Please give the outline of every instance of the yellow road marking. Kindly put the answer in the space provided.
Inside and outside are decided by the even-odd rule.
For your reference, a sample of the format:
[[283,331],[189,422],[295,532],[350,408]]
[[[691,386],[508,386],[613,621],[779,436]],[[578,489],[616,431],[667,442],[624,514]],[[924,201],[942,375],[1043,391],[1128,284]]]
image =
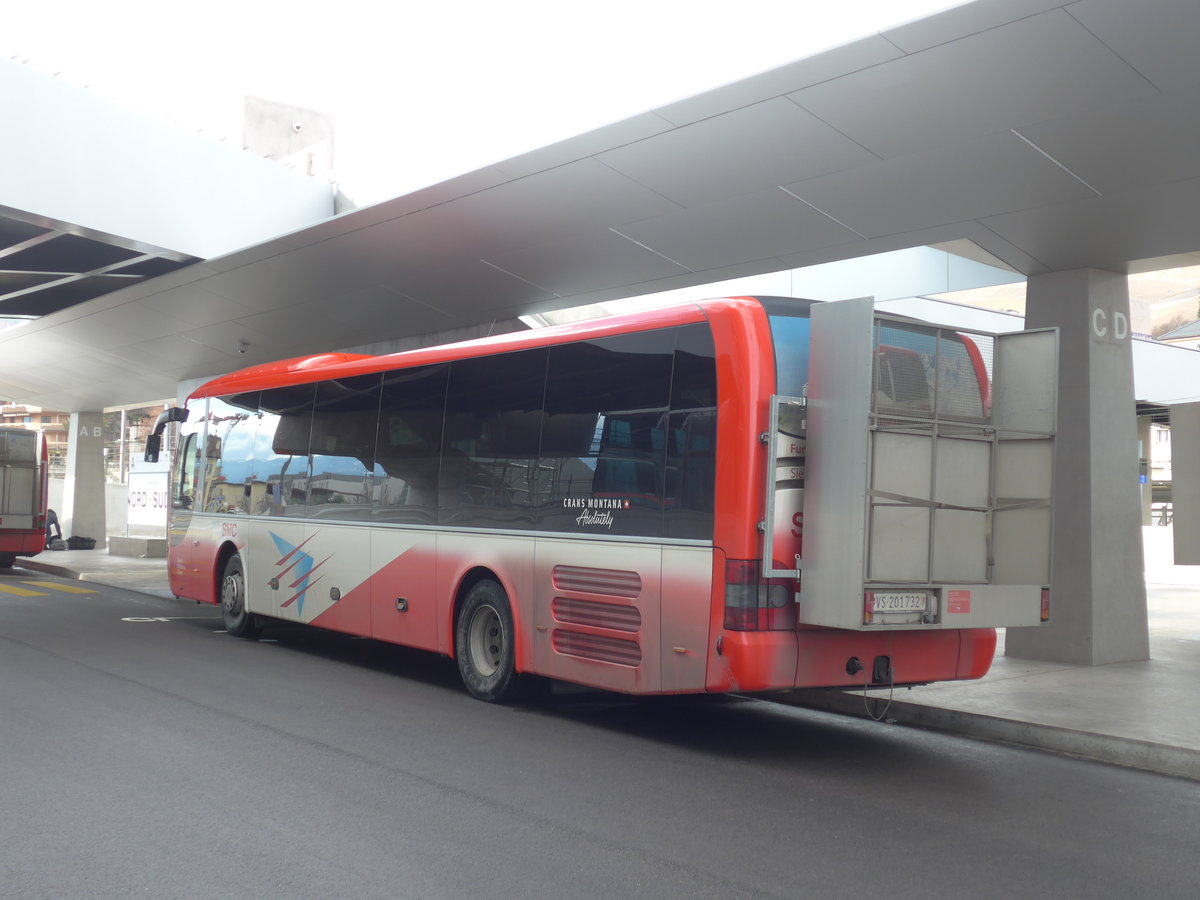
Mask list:
[[73,585],[39,581],[23,581],[24,584],[31,585],[72,593],[96,593],[95,589],[81,587]]
[[45,592],[31,590],[13,585],[0,583],[0,592],[3,592],[25,597],[46,596]]

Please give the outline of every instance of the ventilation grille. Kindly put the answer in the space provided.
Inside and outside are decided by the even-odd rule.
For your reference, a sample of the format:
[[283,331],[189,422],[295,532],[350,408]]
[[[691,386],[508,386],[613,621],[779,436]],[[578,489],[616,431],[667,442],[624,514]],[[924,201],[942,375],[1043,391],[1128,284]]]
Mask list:
[[556,589],[570,591],[633,599],[640,595],[642,586],[640,576],[637,572],[572,566],[556,566],[552,573],[552,581]]
[[556,629],[553,634],[553,642],[554,650],[559,653],[629,667],[637,667],[641,661],[641,650],[636,641],[582,633],[566,630]]
[[556,621],[567,624],[581,625],[633,633],[640,629],[641,621],[640,611],[636,607],[596,601],[555,597],[552,602],[552,614]]

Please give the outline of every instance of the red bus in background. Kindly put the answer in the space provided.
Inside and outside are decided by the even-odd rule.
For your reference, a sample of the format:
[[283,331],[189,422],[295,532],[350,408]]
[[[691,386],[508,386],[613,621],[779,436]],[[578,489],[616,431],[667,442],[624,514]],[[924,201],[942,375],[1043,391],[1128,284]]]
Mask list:
[[[250,368],[209,381],[158,422],[182,421],[172,479],[169,579],[175,595],[221,606],[228,633],[250,637],[274,620],[305,623],[453,656],[469,692],[481,700],[511,699],[535,675],[629,693],[741,691],[976,678],[988,671],[1003,617],[958,628],[939,586],[924,578],[922,600],[879,591],[877,613],[852,630],[807,624],[799,569],[782,578],[764,549],[766,506],[774,503],[773,553],[790,565],[813,513],[803,509],[803,429],[788,438],[795,457],[790,479],[778,484],[767,449],[773,396],[804,398],[807,389],[811,300],[738,297],[711,300],[379,357],[331,353]],[[990,401],[986,368],[973,342],[952,337],[930,351],[933,330],[915,324],[876,357],[875,388],[906,408],[930,404],[931,367],[958,366],[953,398],[961,422],[984,423]],[[859,614],[861,592],[843,599]],[[151,437],[146,456],[157,456],[159,437]]]
[[18,556],[35,556],[45,548],[48,472],[46,443],[41,433],[19,428],[0,428],[0,568],[11,567]]

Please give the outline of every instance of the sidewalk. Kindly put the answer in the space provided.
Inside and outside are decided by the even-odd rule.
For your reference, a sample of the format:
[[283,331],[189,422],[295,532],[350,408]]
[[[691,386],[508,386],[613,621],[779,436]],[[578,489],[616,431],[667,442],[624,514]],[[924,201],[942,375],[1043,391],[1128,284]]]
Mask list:
[[[1200,780],[1200,707],[1195,698],[1200,685],[1200,567],[1171,566],[1171,528],[1144,528],[1151,660],[1092,667],[1024,660],[1003,656],[1003,638],[989,675],[977,681],[940,683],[895,691],[889,706],[887,690],[872,689],[864,702],[863,692],[809,690],[778,698],[782,702],[861,716],[872,715],[886,720],[1076,755],[1081,757]],[[47,552],[29,560],[17,560],[21,567],[170,598],[165,560],[110,556],[105,549]]]
[[863,692],[801,691],[783,702],[862,716],[871,715],[902,723],[1039,748],[1200,780],[1200,705],[1195,698],[1200,684],[1200,568],[1172,565],[1172,528],[1146,527],[1144,531],[1150,652],[1150,660],[1091,667],[1004,657],[1004,630],[991,671],[978,681],[948,682],[894,691],[890,707],[887,689],[871,689],[865,702]]
[[97,549],[84,550],[45,551],[33,558],[17,558],[16,567],[132,590],[166,598],[173,597],[168,585],[165,559],[127,557],[110,555],[102,543]]

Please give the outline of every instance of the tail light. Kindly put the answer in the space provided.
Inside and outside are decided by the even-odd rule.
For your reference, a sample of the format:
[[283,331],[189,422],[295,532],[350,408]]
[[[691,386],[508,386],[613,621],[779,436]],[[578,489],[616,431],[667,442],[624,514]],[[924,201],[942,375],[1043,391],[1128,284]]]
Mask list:
[[728,560],[726,564],[725,587],[725,610],[724,627],[731,630],[748,631],[777,630],[793,630],[797,623],[797,613],[792,582],[787,579],[765,579],[761,577],[761,563],[757,560]]
[[1041,592],[1040,622],[1048,622],[1050,618],[1050,593],[1049,589],[1044,588]]

